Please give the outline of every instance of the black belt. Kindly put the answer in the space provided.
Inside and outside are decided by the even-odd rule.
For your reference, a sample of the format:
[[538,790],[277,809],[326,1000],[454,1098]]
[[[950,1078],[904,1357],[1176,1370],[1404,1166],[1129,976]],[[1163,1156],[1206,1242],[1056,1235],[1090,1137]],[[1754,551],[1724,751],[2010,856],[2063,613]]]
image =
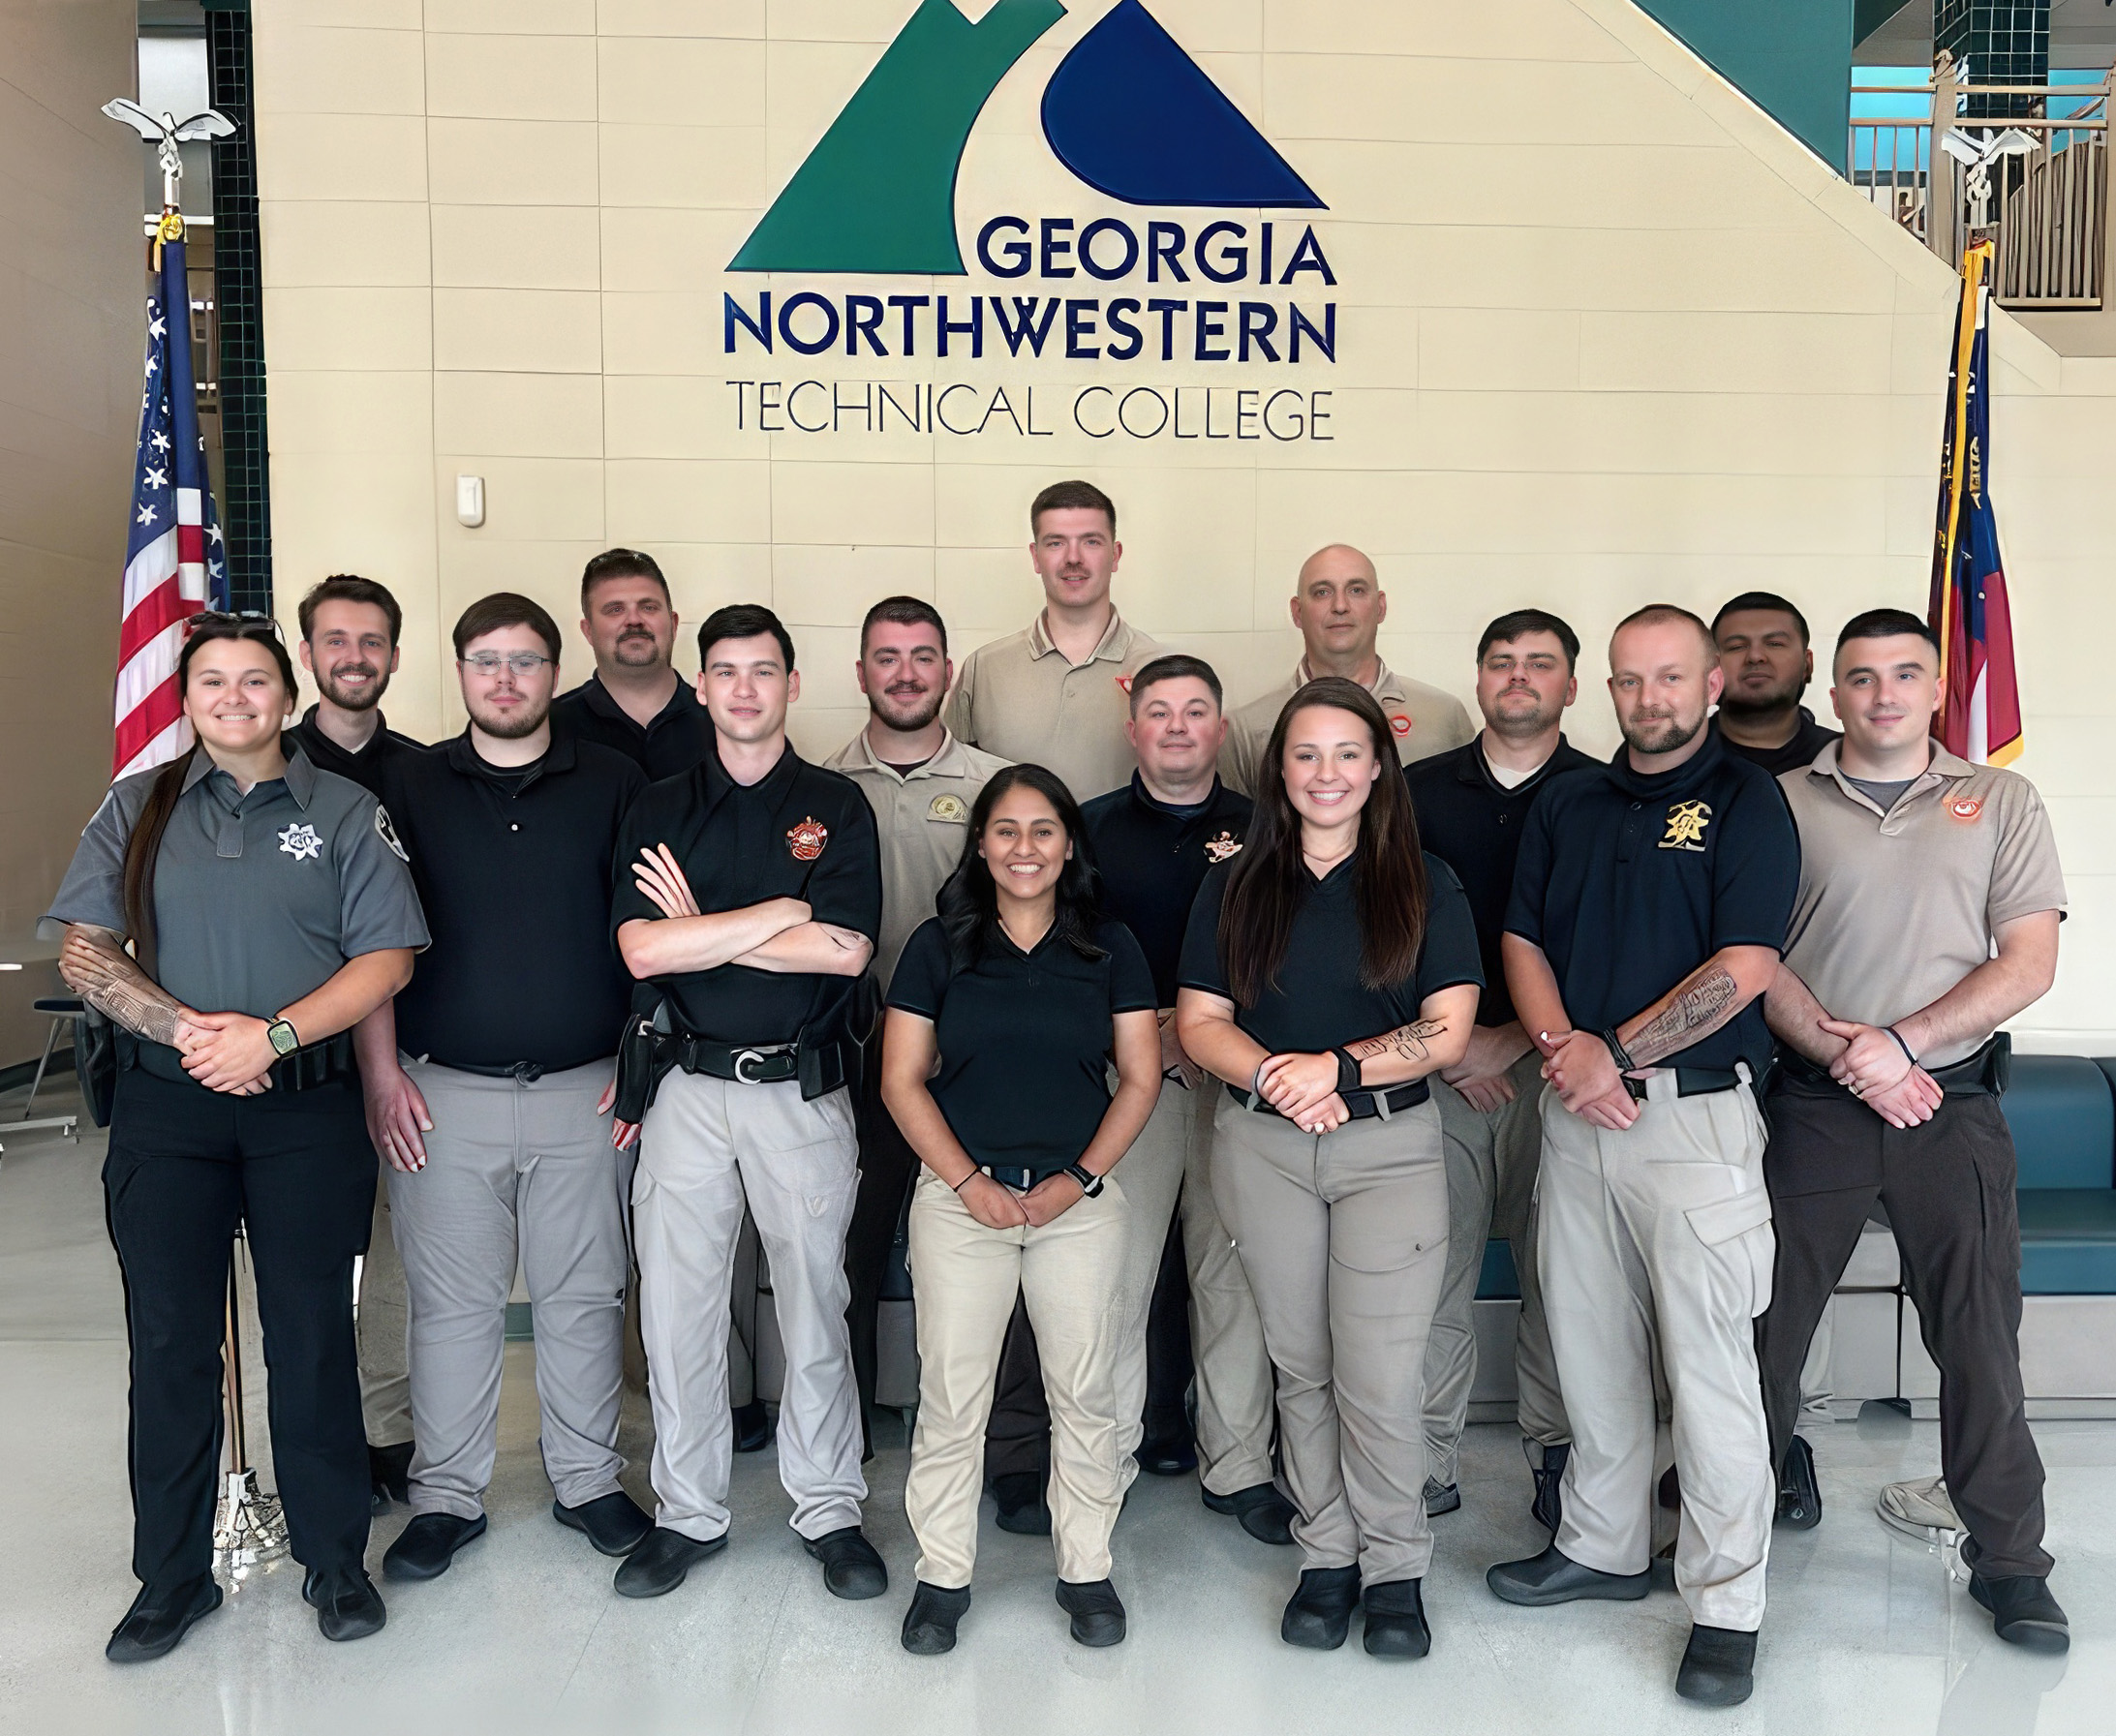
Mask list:
[[487,1079],[508,1079],[524,1083],[534,1083],[543,1076],[546,1070],[542,1064],[526,1061],[504,1065],[480,1065],[458,1062],[437,1061],[433,1063],[450,1070]]
[[[1735,1070],[1682,1067],[1662,1070],[1662,1073],[1672,1072],[1676,1080],[1678,1098],[1685,1098],[1732,1090],[1744,1081]],[[1627,1074],[1620,1076],[1628,1094],[1636,1101],[1646,1101],[1648,1094],[1648,1081],[1633,1078]]]
[[672,1040],[671,1047],[677,1065],[685,1072],[751,1085],[792,1081],[800,1077],[800,1047],[793,1043],[770,1045],[730,1045],[683,1033]]
[[358,1076],[353,1035],[348,1031],[298,1050],[275,1062],[270,1072],[273,1088],[296,1093]]
[[[1358,1090],[1341,1094],[1352,1120],[1388,1116],[1429,1101],[1430,1089],[1427,1081],[1422,1079],[1383,1090]],[[1230,1083],[1226,1087],[1228,1094],[1237,1104],[1253,1112],[1276,1115],[1280,1112],[1262,1098]]]
[[1018,1192],[1027,1192],[1045,1177],[1025,1167],[979,1165],[982,1173]]

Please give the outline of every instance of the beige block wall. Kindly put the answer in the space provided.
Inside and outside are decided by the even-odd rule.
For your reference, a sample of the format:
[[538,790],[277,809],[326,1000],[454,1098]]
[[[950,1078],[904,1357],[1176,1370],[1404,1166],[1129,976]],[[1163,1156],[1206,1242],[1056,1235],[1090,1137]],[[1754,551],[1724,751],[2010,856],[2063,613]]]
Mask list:
[[[144,278],[138,139],[96,111],[110,97],[135,92],[137,10],[130,0],[85,0],[61,8],[20,0],[0,3],[0,959],[26,947],[110,773],[111,678],[125,544],[125,503],[138,422]],[[48,1027],[28,1003],[59,988],[48,963],[0,974],[0,1066],[36,1057]]]
[[[1700,609],[1759,586],[1792,594],[1825,635],[1859,607],[1923,604],[1953,277],[1627,0],[1156,0],[1152,11],[1328,201],[1324,213],[1272,213],[1286,238],[1309,214],[1337,277],[1338,359],[1288,367],[1016,358],[846,357],[722,352],[721,293],[1125,293],[1144,285],[939,280],[729,274],[725,263],[911,10],[911,0],[600,0],[350,8],[336,0],[259,0],[256,15],[277,566],[284,604],[327,570],[369,570],[405,595],[411,633],[391,718],[421,734],[461,727],[441,626],[486,590],[525,589],[571,622],[581,560],[611,542],[655,549],[687,620],[738,597],[772,601],[796,630],[809,682],[793,733],[811,754],[836,747],[862,720],[849,664],[866,605],[895,590],[935,598],[961,651],[1024,624],[1039,601],[1025,552],[1027,501],[1045,481],[1082,473],[1109,488],[1121,509],[1120,607],[1155,636],[1213,658],[1239,699],[1279,681],[1298,649],[1284,606],[1301,557],[1326,539],[1366,547],[1392,594],[1385,656],[1467,697],[1477,629],[1494,613],[1533,600],[1568,615],[1589,646],[1574,738],[1598,752],[1614,745],[1600,649],[1620,615],[1654,597]],[[2101,751],[2114,701],[2065,654],[2116,626],[2116,576],[2097,486],[2116,459],[2116,362],[2070,359],[2002,319],[1992,473],[2008,547],[2030,719],[2025,770],[2048,795],[2076,894],[2059,989],[2021,1024],[2023,1045],[2116,1051],[2116,783]],[[989,215],[1248,220],[1260,214],[1140,211],[1095,195],[1055,161],[1037,121],[1044,81],[1110,0],[1080,0],[997,87],[964,154],[955,208],[966,252]],[[763,433],[734,426],[731,377],[1035,388],[1051,437]],[[1332,442],[1094,441],[1047,411],[1094,383],[1328,389]],[[452,516],[457,473],[486,478],[488,522],[467,531]]]

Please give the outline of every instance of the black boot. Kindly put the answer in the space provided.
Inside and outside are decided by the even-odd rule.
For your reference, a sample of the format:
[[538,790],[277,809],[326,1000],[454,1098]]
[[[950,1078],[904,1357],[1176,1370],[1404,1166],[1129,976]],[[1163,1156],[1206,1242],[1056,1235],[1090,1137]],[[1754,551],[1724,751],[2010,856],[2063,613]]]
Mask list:
[[915,1584],[914,1596],[904,1621],[901,1637],[903,1649],[920,1656],[936,1656],[951,1651],[956,1644],[958,1624],[971,1603],[971,1588],[944,1589],[920,1581]]
[[1367,1653],[1379,1657],[1417,1659],[1426,1657],[1432,1640],[1423,1608],[1421,1580],[1412,1579],[1367,1585],[1363,1594],[1365,1616],[1363,1643]]
[[2002,1640],[2033,1652],[2057,1655],[2069,1651],[2069,1620],[2048,1589],[2046,1577],[2027,1575],[1988,1577],[1976,1569],[1978,1548],[1972,1537],[1963,1540],[1961,1547],[1962,1562],[1971,1568],[1970,1593],[1975,1600],[1993,1615],[1994,1629]]
[[1812,1448],[1801,1436],[1794,1434],[1791,1438],[1780,1471],[1775,1522],[1791,1529],[1809,1529],[1818,1524],[1822,1514],[1822,1503]]
[[305,1576],[302,1594],[305,1601],[318,1610],[318,1627],[327,1640],[348,1641],[364,1637],[382,1629],[386,1621],[385,1605],[363,1568],[355,1567],[331,1572],[309,1569]]
[[1678,1695],[1701,1705],[1726,1708],[1747,1701],[1753,1690],[1753,1668],[1758,1635],[1753,1631],[1733,1630],[1695,1624],[1674,1684]]
[[1290,1526],[1298,1511],[1273,1482],[1266,1482],[1219,1496],[1209,1489],[1202,1490],[1203,1504],[1211,1511],[1237,1517],[1243,1530],[1257,1540],[1273,1545],[1291,1544]]
[[106,1645],[106,1657],[114,1663],[142,1662],[163,1657],[175,1648],[197,1622],[220,1607],[224,1598],[220,1586],[207,1574],[159,1593],[144,1586]]
[[1107,1647],[1122,1642],[1126,1632],[1126,1612],[1112,1583],[1106,1578],[1097,1582],[1076,1583],[1058,1581],[1055,1599],[1069,1615],[1071,1638],[1088,1647]]
[[1630,1575],[1602,1572],[1571,1560],[1553,1544],[1538,1556],[1493,1566],[1487,1574],[1488,1588],[1501,1599],[1519,1605],[1537,1607],[1583,1599],[1637,1600],[1648,1596],[1651,1579],[1650,1569]]
[[1303,1571],[1297,1590],[1285,1608],[1281,1624],[1281,1636],[1287,1643],[1309,1649],[1332,1650],[1341,1647],[1348,1634],[1351,1615],[1359,1600],[1360,1573],[1357,1565],[1334,1568],[1310,1568]]
[[823,1564],[825,1587],[833,1596],[849,1600],[860,1600],[878,1597],[887,1590],[887,1568],[881,1557],[857,1526],[842,1528],[815,1539],[803,1539],[806,1552]]

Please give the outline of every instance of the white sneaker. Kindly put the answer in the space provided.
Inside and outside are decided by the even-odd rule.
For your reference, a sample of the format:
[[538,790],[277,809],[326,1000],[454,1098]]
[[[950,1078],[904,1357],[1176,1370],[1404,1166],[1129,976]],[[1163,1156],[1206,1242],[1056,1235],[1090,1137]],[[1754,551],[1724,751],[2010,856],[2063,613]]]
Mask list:
[[1943,1550],[1951,1567],[1965,1529],[1948,1497],[1944,1477],[1932,1477],[1885,1485],[1877,1501],[1877,1513],[1885,1524],[1907,1536]]

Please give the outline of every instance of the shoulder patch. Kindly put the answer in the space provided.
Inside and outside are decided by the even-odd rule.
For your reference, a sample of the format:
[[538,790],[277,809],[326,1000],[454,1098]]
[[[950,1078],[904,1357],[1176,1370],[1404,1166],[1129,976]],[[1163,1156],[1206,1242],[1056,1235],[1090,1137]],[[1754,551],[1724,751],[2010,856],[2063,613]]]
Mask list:
[[378,802],[375,809],[374,828],[377,835],[385,845],[400,861],[409,862],[408,854],[402,844],[385,807]]

